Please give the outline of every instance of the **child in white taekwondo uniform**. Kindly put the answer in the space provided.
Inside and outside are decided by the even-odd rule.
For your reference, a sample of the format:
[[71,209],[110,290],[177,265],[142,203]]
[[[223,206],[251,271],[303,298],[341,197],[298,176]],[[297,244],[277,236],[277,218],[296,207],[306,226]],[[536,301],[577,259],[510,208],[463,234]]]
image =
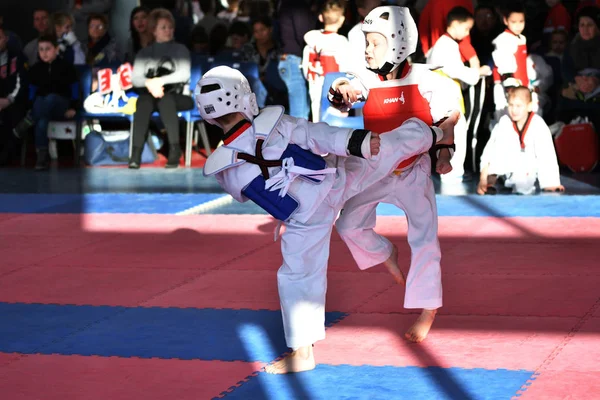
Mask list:
[[564,188],[561,184],[558,164],[551,133],[544,120],[532,111],[533,108],[531,90],[523,86],[508,90],[508,114],[501,117],[498,124],[494,128],[481,156],[480,167],[480,181],[477,190],[478,194],[494,194],[505,188],[515,193],[522,194],[533,194],[536,189],[535,185],[536,179],[543,191],[564,192]]
[[[428,153],[419,153],[397,165],[394,172],[375,184],[368,190],[352,198],[344,205],[342,213],[336,224],[336,229],[351,251],[360,269],[366,269],[384,263],[400,284],[404,284],[404,276],[400,270],[389,269],[393,266],[386,260],[397,258],[397,249],[389,240],[373,231],[376,224],[376,207],[381,202],[393,204],[404,210],[408,221],[408,239],[411,249],[411,262],[406,287],[404,307],[422,309],[422,314],[404,335],[409,341],[419,342],[425,339],[435,318],[436,310],[442,306],[441,255],[437,231],[437,210],[434,187],[431,178],[431,160]],[[333,82],[328,95],[333,106],[346,109],[355,102],[366,99],[363,111],[365,129],[382,134],[393,129],[414,116],[429,125],[437,123],[454,111],[460,110],[460,91],[452,80],[432,71],[429,66],[420,64],[409,65],[406,58],[415,51],[419,40],[416,25],[407,8],[395,6],[381,6],[369,12],[362,25],[362,29],[366,36],[366,61],[370,70],[364,77],[358,76],[352,79],[341,78]],[[439,151],[436,170],[443,175],[452,170],[450,162],[452,145]],[[464,117],[460,114],[459,124],[464,124]]]
[[458,112],[439,127],[432,127],[417,119],[411,119],[382,137],[369,131],[330,127],[324,123],[314,123],[284,115],[283,108],[278,106],[268,107],[259,112],[254,95],[247,81],[240,72],[221,65],[208,71],[197,84],[195,98],[202,118],[207,122],[221,127],[225,133],[223,144],[208,158],[204,171],[204,175],[214,175],[223,189],[240,202],[251,200],[283,223],[286,229],[282,235],[283,264],[278,271],[278,286],[286,343],[293,351],[287,358],[266,367],[268,373],[286,373],[313,369],[315,365],[312,345],[325,337],[324,323],[326,290],[326,273],[333,223],[345,201],[390,175],[398,163],[405,159],[427,151],[435,144],[443,145],[452,143],[454,126]]

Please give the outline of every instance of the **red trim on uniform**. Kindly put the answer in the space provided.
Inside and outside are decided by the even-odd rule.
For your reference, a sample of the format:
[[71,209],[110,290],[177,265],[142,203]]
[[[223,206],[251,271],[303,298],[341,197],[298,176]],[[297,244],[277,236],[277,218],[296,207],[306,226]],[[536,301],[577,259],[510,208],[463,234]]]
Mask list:
[[396,79],[402,79],[406,77],[409,73],[411,69],[411,65],[407,62],[405,62],[399,78]]
[[514,129],[519,135],[521,149],[523,150],[525,149],[525,145],[524,140],[531,122],[533,119],[534,114],[533,112],[529,112],[527,119],[524,125],[522,130],[518,130],[517,122],[513,121],[513,127]]
[[513,32],[507,28],[506,28],[504,32],[511,34],[516,37],[519,38],[520,38],[520,35],[518,35]]
[[338,32],[324,30],[321,32],[324,34],[331,34],[336,33]]
[[248,129],[253,125],[249,122],[250,121],[244,120],[241,125],[239,124],[235,126],[226,134],[226,138],[224,140],[224,144],[227,145],[234,141],[236,139]]

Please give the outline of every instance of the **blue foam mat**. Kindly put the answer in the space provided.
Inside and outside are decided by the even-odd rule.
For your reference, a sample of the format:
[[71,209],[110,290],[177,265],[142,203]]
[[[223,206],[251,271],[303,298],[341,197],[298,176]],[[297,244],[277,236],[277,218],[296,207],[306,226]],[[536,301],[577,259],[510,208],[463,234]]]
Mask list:
[[[125,213],[148,214],[174,214],[225,196],[223,193],[171,194],[99,193],[90,194],[0,194],[0,213]],[[439,216],[482,216],[505,217],[600,217],[600,196],[580,195],[551,195],[523,196],[512,195],[500,196],[480,196],[476,195],[456,196],[436,195]],[[234,203],[216,207],[208,212],[212,214],[266,214],[263,210],[250,202],[242,204]],[[392,205],[380,204],[377,209],[378,216],[404,216],[403,211]]]
[[315,370],[291,375],[271,375],[262,372],[225,395],[225,399],[251,399],[255,400],[268,399],[272,400],[303,399],[434,399],[462,400],[478,399],[510,399],[531,376],[532,371],[514,370],[490,370],[482,369],[398,367],[353,366],[345,365],[336,366],[319,364]]
[[0,194],[0,212],[5,213],[126,213],[149,214],[174,214],[225,196],[224,193],[179,194],[161,194],[109,193],[93,193],[89,194]]
[[[234,361],[252,361],[269,362],[288,350],[283,337],[283,329],[280,311],[256,310],[158,308],[29,304],[17,303],[0,303],[0,352],[36,353],[45,354],[117,356],[146,358],[150,357]],[[326,313],[326,324],[330,325],[347,314],[335,312]]]

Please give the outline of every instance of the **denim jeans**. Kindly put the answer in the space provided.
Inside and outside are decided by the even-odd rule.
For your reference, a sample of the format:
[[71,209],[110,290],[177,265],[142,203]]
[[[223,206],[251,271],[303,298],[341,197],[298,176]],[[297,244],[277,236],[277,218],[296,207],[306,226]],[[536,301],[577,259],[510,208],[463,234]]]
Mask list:
[[281,78],[287,87],[289,98],[289,106],[290,110],[289,114],[294,117],[308,119],[310,110],[309,106],[307,84],[302,72],[301,67],[302,58],[297,56],[288,54],[285,60],[279,60],[279,73]]
[[35,125],[35,145],[37,149],[48,147],[49,141],[47,134],[49,122],[52,120],[59,120],[64,119],[64,114],[69,109],[70,99],[56,94],[50,94],[45,96],[39,96],[35,99],[31,115]]

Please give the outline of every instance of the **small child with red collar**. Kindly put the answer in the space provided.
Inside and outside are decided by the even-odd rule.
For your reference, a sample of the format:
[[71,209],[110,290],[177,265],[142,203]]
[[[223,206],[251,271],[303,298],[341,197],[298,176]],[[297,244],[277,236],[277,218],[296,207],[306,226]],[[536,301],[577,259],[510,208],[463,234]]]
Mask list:
[[325,25],[323,30],[312,30],[303,35],[306,43],[303,54],[302,68],[309,85],[309,95],[311,100],[312,122],[319,122],[323,81],[326,74],[332,72],[346,71],[348,63],[347,59],[351,53],[348,38],[337,33],[342,26],[345,19],[344,15],[346,4],[345,0],[327,0],[322,6],[318,19]]
[[[493,42],[495,50],[492,54],[495,65],[493,70],[494,86],[494,100],[496,108],[496,115],[497,119],[505,113],[507,104],[506,95],[506,89],[510,87],[524,86],[533,89],[531,82],[535,81],[536,75],[531,59],[528,56],[527,43],[526,38],[522,33],[525,27],[525,13],[524,8],[519,2],[515,2],[508,5],[503,21],[508,28],[495,38]],[[533,98],[533,110],[537,112],[537,97],[534,93]]]
[[494,128],[482,154],[480,163],[481,171],[477,193],[481,195],[486,194],[496,194],[499,190],[506,189],[514,193],[523,194],[531,194],[535,192],[535,184],[537,180],[542,191],[557,192],[564,192],[564,188],[560,183],[560,176],[557,158],[550,130],[542,118],[538,115],[532,112],[532,99],[531,92],[528,88],[522,86],[515,88],[509,89],[508,100],[508,114],[501,117],[499,122]]

